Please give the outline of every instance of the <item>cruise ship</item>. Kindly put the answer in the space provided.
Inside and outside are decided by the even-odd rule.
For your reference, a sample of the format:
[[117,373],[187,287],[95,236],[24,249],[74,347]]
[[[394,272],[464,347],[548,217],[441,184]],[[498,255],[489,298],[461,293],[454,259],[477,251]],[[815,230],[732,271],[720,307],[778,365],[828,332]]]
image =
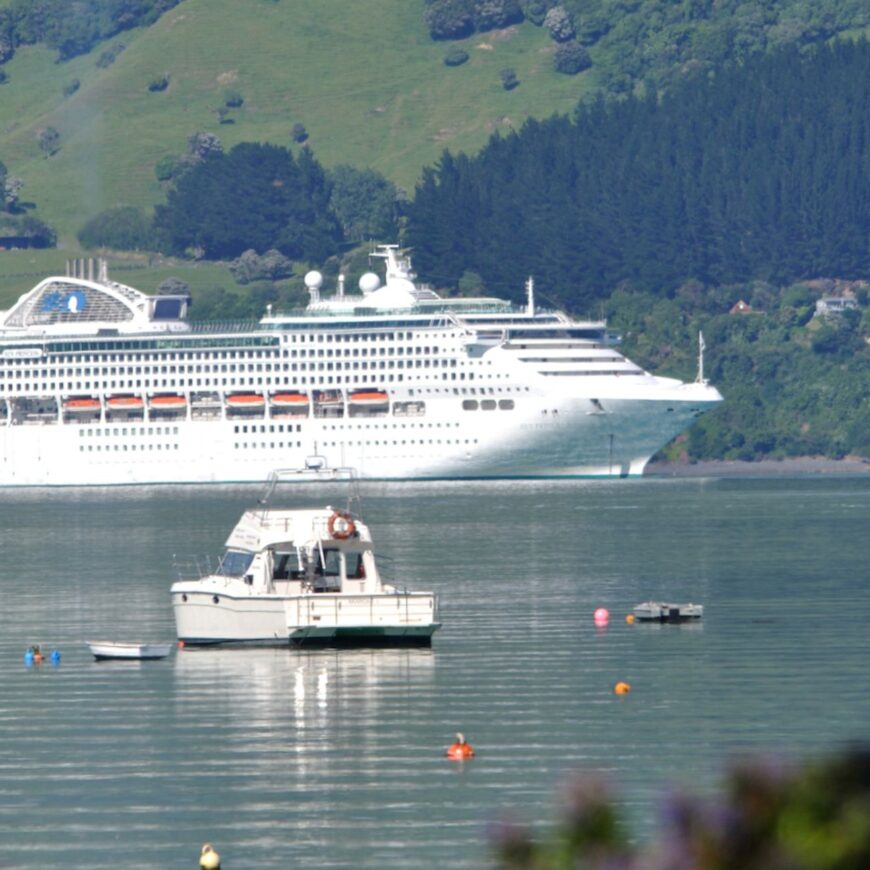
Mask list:
[[621,354],[603,322],[583,321],[536,306],[533,283],[526,282],[527,304],[520,306],[495,298],[447,298],[416,282],[409,258],[395,245],[376,248],[384,276],[370,271],[359,280],[359,293],[346,293],[342,276],[328,295],[316,270],[304,276],[310,299],[305,308],[281,314],[268,308],[258,323],[234,324],[187,322],[191,299],[186,293],[148,295],[109,278],[105,261],[75,261],[67,275],[44,279],[0,317],[0,487],[262,482],[274,468],[303,467],[308,462],[353,469],[359,478],[385,480],[640,475],[652,455],[723,398],[702,376],[690,384],[648,373]]

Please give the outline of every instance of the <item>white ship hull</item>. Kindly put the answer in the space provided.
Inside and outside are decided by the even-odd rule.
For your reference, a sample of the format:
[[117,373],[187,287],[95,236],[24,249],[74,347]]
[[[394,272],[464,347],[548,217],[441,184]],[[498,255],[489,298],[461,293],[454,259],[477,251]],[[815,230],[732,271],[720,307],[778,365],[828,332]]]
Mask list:
[[364,421],[309,418],[291,423],[265,417],[249,420],[180,420],[165,422],[0,425],[0,486],[60,486],[261,482],[276,467],[302,467],[313,453],[325,457],[331,467],[353,467],[359,478],[384,480],[571,476],[620,477],[640,475],[652,454],[684,429],[711,404],[698,384],[697,401],[688,401],[694,385],[684,385],[668,397],[600,400],[606,411],[591,410],[590,400],[550,396],[518,400],[512,414],[457,415],[454,403],[430,401],[425,422],[409,420],[397,431],[395,417],[368,418]]

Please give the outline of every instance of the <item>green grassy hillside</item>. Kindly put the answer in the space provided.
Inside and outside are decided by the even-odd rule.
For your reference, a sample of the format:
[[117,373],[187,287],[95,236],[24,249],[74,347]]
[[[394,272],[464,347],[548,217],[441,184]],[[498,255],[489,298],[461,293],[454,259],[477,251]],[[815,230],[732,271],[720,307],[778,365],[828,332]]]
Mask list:
[[[288,146],[293,123],[302,122],[310,135],[309,144],[326,167],[341,162],[374,168],[411,190],[423,165],[436,160],[443,148],[477,150],[493,131],[519,126],[526,117],[569,111],[583,91],[593,85],[592,71],[573,78],[554,73],[551,62],[552,43],[542,29],[526,26],[474,36],[449,46],[431,41],[423,25],[420,5],[402,0],[296,0],[276,3],[263,0],[186,0],[150,28],[124,33],[86,55],[61,64],[46,47],[23,47],[4,68],[10,80],[0,88],[0,160],[25,183],[21,199],[37,203],[37,215],[59,231],[61,245],[74,243],[74,234],[89,216],[118,204],[153,204],[163,196],[152,167],[163,156],[183,153],[188,135],[200,129],[216,133],[227,148],[241,141],[265,141]],[[47,158],[38,149],[37,133],[49,125],[61,133],[61,151]],[[230,112],[233,123],[220,124],[216,112],[230,88],[244,95],[244,105]],[[471,54],[469,62],[455,69],[442,65],[447,48],[459,45]],[[110,67],[96,68],[99,54],[122,41],[126,47]],[[515,68],[521,85],[505,92],[497,75],[503,67]],[[148,83],[164,73],[171,83],[164,92],[149,92]],[[71,97],[63,97],[63,87],[76,78],[82,85]]]

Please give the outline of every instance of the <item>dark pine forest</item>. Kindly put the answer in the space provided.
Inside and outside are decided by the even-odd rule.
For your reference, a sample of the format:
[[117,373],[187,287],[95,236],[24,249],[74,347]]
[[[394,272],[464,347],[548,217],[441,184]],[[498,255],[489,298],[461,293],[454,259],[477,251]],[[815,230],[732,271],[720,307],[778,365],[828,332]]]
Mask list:
[[438,283],[457,286],[464,272],[477,273],[487,286],[520,294],[523,277],[532,273],[543,293],[575,310],[583,310],[621,285],[668,296],[688,278],[715,285],[758,280],[781,284],[820,275],[859,279],[870,273],[870,46],[864,41],[817,49],[806,55],[790,48],[702,78],[688,78],[665,94],[580,106],[574,116],[527,122],[518,132],[494,138],[475,157],[445,153],[436,167],[426,170],[409,210],[407,240],[414,248],[417,269]]
[[[693,378],[698,331],[703,330],[707,346],[707,375],[727,399],[666,451],[670,457],[745,459],[810,455],[870,457],[870,320],[866,279],[870,276],[870,43],[860,41],[809,50],[785,49],[703,77],[685,79],[664,94],[580,106],[574,116],[527,123],[517,133],[495,138],[475,157],[445,153],[437,166],[426,171],[409,208],[406,242],[413,247],[416,267],[431,283],[522,298],[524,276],[534,275],[540,296],[577,313],[606,317],[623,335],[625,351],[640,363],[660,373]],[[851,291],[856,307],[837,319],[814,316],[820,296]],[[741,298],[751,306],[747,317],[730,313]]]

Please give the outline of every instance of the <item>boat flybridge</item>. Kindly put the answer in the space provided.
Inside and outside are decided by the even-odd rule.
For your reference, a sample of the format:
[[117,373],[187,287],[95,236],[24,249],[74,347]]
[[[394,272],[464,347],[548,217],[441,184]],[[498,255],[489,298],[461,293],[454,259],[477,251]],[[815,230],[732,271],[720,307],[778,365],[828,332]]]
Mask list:
[[301,480],[337,480],[353,478],[349,469],[328,469],[321,457],[310,457],[303,471],[280,470],[272,473],[267,490],[258,506],[245,512],[226,541],[226,549],[216,570],[196,579],[182,579],[172,585],[171,592],[178,639],[186,645],[222,644],[359,645],[405,645],[428,646],[435,631],[439,628],[436,596],[431,592],[414,592],[384,583],[377,564],[370,530],[357,513],[349,510],[330,506],[308,509],[271,507],[274,492],[281,483]]

